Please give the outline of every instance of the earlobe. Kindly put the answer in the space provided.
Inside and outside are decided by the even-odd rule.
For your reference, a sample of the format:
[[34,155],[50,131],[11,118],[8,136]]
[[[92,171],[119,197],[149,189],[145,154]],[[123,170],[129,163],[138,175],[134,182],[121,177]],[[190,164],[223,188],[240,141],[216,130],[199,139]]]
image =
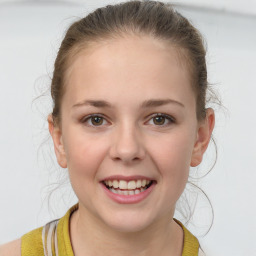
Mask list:
[[209,108],[206,111],[206,118],[200,124],[198,128],[197,135],[197,139],[195,143],[192,155],[191,162],[191,167],[193,167],[198,166],[201,162],[203,158],[203,154],[204,154],[209,144],[214,126],[215,124],[215,117],[213,109]]
[[54,146],[54,148],[57,160],[59,164],[62,168],[67,168],[67,163],[66,156],[63,143],[62,137],[62,133],[60,127],[54,124],[52,115],[50,114],[48,117],[48,128],[52,138]]

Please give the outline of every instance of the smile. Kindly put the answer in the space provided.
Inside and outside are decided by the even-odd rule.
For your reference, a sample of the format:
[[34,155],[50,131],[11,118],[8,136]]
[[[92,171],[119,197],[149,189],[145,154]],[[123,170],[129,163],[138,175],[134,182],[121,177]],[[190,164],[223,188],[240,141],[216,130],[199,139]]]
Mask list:
[[149,188],[153,183],[153,180],[139,179],[137,180],[133,180],[129,181],[123,180],[107,180],[103,181],[103,183],[108,190],[115,194],[124,195],[126,196],[137,195],[143,192]]

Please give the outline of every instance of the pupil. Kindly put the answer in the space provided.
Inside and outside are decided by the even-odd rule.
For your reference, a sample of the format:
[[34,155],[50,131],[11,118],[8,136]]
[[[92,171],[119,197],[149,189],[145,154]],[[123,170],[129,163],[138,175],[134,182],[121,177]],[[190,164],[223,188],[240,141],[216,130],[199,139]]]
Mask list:
[[92,123],[98,125],[102,124],[102,118],[100,117],[96,117],[98,116],[94,117],[93,116]]
[[159,124],[157,125],[161,124],[160,125],[164,124],[165,118],[161,116],[157,116],[156,118],[155,116],[155,124]]

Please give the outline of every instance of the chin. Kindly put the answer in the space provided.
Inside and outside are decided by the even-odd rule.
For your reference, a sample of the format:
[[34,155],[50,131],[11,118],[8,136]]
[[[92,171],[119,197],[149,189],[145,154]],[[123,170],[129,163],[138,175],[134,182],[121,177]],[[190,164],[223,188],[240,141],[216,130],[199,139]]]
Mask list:
[[125,213],[127,214],[118,214],[118,216],[112,216],[112,218],[105,221],[105,223],[109,228],[115,232],[128,233],[142,232],[148,228],[152,225],[152,220],[146,216],[144,216],[140,214],[129,214]]

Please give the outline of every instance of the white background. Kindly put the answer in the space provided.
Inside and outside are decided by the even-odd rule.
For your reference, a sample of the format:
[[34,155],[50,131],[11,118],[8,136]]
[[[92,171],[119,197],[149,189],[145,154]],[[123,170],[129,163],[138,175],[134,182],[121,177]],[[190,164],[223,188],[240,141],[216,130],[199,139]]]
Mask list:
[[[50,183],[61,178],[65,171],[58,169],[51,157],[50,140],[47,140],[47,131],[46,118],[51,106],[48,96],[42,96],[34,101],[49,84],[54,59],[64,31],[70,23],[97,7],[118,1],[101,1],[0,1],[0,141],[0,244],[14,239],[54,218],[61,217],[76,199],[70,195],[66,187],[58,189],[54,196],[49,211],[47,205],[47,196],[52,187],[46,187]],[[256,206],[255,201],[256,191],[255,187],[256,173],[256,138],[255,134],[256,120],[255,100],[256,88],[256,1],[212,1],[186,0],[178,3],[183,5],[179,9],[203,34],[208,44],[207,60],[209,71],[209,80],[220,94],[225,108],[216,109],[217,121],[215,133],[218,149],[218,161],[211,173],[199,182],[210,199],[214,209],[215,215],[213,227],[205,237],[198,236],[207,256],[238,256],[249,255],[256,256]],[[194,218],[196,224],[205,219],[204,212],[197,211]],[[191,230],[200,235],[201,229],[195,225]],[[206,168],[212,163],[206,156]]]

